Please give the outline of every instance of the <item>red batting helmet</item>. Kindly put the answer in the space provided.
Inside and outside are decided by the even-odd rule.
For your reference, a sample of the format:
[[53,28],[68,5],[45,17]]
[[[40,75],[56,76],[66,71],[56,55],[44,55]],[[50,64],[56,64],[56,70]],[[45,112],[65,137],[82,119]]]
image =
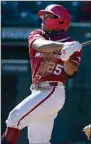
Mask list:
[[70,24],[70,15],[66,8],[63,7],[63,6],[55,4],[53,4],[48,6],[44,9],[46,10],[41,10],[38,12],[38,16],[43,19],[43,14],[46,12],[51,14],[55,16],[57,16],[57,18],[51,18],[53,19],[47,18],[45,21],[45,25],[47,26],[48,30],[52,30],[59,29],[67,30]]

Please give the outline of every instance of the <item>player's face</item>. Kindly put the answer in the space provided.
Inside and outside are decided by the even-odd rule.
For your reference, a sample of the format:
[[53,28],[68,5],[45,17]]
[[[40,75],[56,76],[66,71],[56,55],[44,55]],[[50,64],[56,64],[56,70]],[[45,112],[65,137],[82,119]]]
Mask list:
[[45,31],[49,31],[48,30],[46,26],[45,21],[47,18],[53,19],[54,18],[58,18],[58,17],[49,13],[45,12],[43,16],[42,23],[43,21],[42,25],[42,29]]

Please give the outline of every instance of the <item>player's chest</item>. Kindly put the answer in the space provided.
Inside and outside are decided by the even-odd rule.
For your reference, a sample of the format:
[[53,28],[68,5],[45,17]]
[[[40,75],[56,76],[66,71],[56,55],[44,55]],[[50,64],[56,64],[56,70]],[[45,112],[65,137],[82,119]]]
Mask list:
[[60,58],[61,52],[59,49],[58,51],[57,51],[53,53],[43,53],[38,51],[35,53],[35,57],[34,57],[37,61],[39,59],[43,61],[52,61],[59,62],[63,63]]

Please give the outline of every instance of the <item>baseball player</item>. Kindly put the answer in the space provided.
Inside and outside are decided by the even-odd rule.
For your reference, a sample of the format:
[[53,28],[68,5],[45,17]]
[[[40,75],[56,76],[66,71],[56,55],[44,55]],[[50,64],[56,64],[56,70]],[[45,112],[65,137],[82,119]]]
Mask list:
[[41,10],[38,12],[38,16],[42,19],[42,29],[38,29],[31,32],[28,39],[31,68],[32,74],[32,79],[31,92],[33,93],[26,98],[10,112],[8,117],[6,121],[7,127],[5,132],[3,135],[1,144],[15,144],[19,136],[20,130],[26,127],[28,127],[28,134],[29,144],[33,144],[31,143],[38,144],[36,143],[42,144],[46,144],[50,143],[51,136],[54,124],[54,121],[57,116],[58,113],[62,108],[65,102],[65,87],[64,85],[67,78],[68,77],[73,77],[78,70],[78,68],[80,63],[81,55],[81,44],[77,41],[73,41],[71,37],[67,36],[66,32],[68,28],[70,25],[70,15],[66,8],[60,5],[54,4],[46,7],[45,10]]

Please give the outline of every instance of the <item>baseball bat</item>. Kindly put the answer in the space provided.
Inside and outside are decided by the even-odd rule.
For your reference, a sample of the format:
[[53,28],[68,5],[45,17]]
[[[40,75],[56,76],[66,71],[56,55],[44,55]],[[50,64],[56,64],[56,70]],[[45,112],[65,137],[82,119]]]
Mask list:
[[89,41],[81,43],[82,47],[86,46],[91,44],[91,40],[89,40]]

